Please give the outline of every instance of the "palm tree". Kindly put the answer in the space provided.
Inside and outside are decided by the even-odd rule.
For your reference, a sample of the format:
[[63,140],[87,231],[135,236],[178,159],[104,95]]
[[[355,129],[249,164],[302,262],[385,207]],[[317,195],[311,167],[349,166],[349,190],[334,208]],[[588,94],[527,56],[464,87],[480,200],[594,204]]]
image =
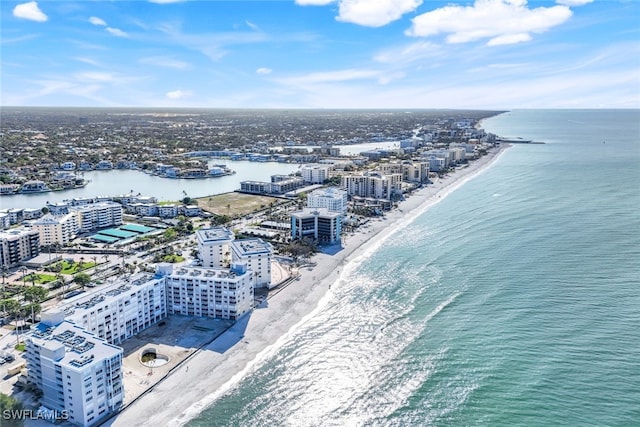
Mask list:
[[41,286],[35,286],[27,288],[24,293],[24,299],[30,302],[31,314],[31,318],[33,323],[35,323],[35,310],[39,311],[41,301],[44,301],[48,294],[48,290]]
[[29,270],[24,266],[19,269],[19,271],[24,275],[22,276],[23,282],[23,288],[27,287],[26,286],[26,272]]
[[16,324],[15,328],[16,334],[16,338],[17,340],[16,345],[18,345],[20,341],[19,339],[20,335],[19,332],[18,319],[21,314],[23,310],[21,304],[17,301],[13,299],[8,299],[3,301],[3,305],[5,306],[5,310],[8,312],[10,316],[14,317]]
[[89,283],[91,282],[91,278],[88,274],[84,273],[79,273],[75,276],[74,281],[75,283],[79,284],[82,288],[84,291],[85,286]]

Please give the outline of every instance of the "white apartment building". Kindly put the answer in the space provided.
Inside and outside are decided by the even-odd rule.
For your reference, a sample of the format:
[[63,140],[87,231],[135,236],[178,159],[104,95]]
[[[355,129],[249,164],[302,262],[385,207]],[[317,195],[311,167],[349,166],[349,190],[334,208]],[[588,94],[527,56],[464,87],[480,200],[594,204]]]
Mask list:
[[431,155],[426,159],[429,163],[429,168],[431,171],[438,172],[442,171],[446,169],[446,159],[442,157],[438,157],[435,155]]
[[394,194],[401,192],[402,178],[402,174],[398,173],[387,174],[383,174],[375,172],[367,172],[367,173],[356,175],[347,175],[342,177],[341,185],[351,197],[352,196],[390,200]]
[[[169,204],[167,205],[159,205],[158,208],[158,216],[162,218],[175,218],[179,213],[179,206],[176,204]],[[149,215],[144,215],[147,216],[151,216]]]
[[310,238],[324,244],[335,244],[340,242],[340,237],[342,225],[342,213],[338,212],[332,212],[325,208],[306,208],[301,211],[291,213],[291,236],[292,240],[300,239],[305,237]]
[[209,267],[228,268],[232,261],[231,250],[230,246],[235,237],[233,233],[227,229],[222,227],[213,227],[215,228],[201,229],[196,231],[196,237],[198,245],[198,249],[203,267]]
[[140,273],[125,281],[118,282],[94,294],[75,297],[66,306],[62,307],[65,313],[65,318],[73,322],[99,337],[113,344],[120,343],[159,321],[167,316],[166,295],[164,279],[160,278],[155,278],[150,274]]
[[31,223],[31,227],[39,232],[40,236],[40,245],[45,246],[57,243],[65,245],[75,238],[79,231],[79,220],[77,212],[70,212],[69,214],[58,216],[48,214],[37,220]]
[[323,184],[325,180],[329,179],[330,177],[331,166],[324,164],[312,164],[302,166],[300,170],[303,179],[305,183],[318,184]]
[[0,229],[5,229],[9,228],[11,224],[10,222],[10,218],[9,214],[5,211],[0,211]]
[[331,211],[346,214],[347,210],[348,195],[346,191],[333,187],[325,188],[315,190],[308,194],[307,199],[307,207],[312,208],[325,208]]
[[273,250],[272,245],[257,238],[248,238],[246,239],[235,240],[231,243],[232,257],[234,263],[240,262],[246,264],[248,270],[254,272],[254,288],[271,288],[271,265]]
[[85,426],[97,425],[121,407],[124,398],[122,366],[123,350],[88,332],[71,322],[64,320],[61,312],[42,313],[42,320],[37,326],[33,333],[25,338],[26,346],[25,356],[27,363],[29,381],[35,384],[43,393],[41,402],[44,407],[69,415],[68,421],[76,425]]
[[39,254],[40,244],[40,236],[38,231],[22,227],[8,230],[0,231],[0,268],[10,268],[18,265],[23,261],[33,258]]
[[105,202],[92,203],[72,208],[78,213],[80,232],[88,232],[104,228],[122,225],[123,221],[123,209],[121,204],[110,201],[103,201]]
[[246,264],[232,264],[231,269],[209,268],[193,268],[179,267],[175,268],[169,263],[158,268],[159,274],[164,274],[167,296],[167,309],[169,314],[176,314],[194,316],[202,316],[235,320],[251,310],[254,299],[254,272],[246,268]]
[[400,162],[378,164],[377,171],[384,175],[401,173],[403,181],[408,182],[428,182],[429,166],[429,161],[420,161],[418,162],[409,160]]

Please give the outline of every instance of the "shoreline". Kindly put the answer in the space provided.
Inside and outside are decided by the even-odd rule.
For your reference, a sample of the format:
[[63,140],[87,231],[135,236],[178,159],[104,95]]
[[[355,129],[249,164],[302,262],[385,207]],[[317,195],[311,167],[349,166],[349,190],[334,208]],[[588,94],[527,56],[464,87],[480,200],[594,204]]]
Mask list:
[[293,282],[267,300],[266,307],[259,306],[206,346],[166,378],[121,412],[101,425],[108,426],[153,425],[179,426],[184,425],[197,416],[216,400],[238,384],[241,380],[257,368],[286,342],[294,331],[300,327],[332,299],[331,284],[338,283],[380,246],[389,236],[410,223],[449,194],[484,171],[498,160],[510,145],[503,144],[490,150],[488,154],[447,176],[438,179],[432,184],[418,190],[383,217],[368,222],[369,226],[347,236],[343,241],[343,248],[334,254],[322,253],[315,254],[311,260],[317,264],[313,268],[301,267],[299,280]]

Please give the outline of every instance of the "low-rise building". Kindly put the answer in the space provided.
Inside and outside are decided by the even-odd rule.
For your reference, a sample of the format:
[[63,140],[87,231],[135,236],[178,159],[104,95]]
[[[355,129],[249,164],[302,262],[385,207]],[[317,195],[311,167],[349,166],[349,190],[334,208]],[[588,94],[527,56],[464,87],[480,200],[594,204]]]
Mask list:
[[[159,205],[157,208],[158,211],[157,214],[160,218],[174,218],[178,216],[179,212],[179,206],[176,204],[169,204],[167,205]],[[145,215],[148,216],[150,215]]]

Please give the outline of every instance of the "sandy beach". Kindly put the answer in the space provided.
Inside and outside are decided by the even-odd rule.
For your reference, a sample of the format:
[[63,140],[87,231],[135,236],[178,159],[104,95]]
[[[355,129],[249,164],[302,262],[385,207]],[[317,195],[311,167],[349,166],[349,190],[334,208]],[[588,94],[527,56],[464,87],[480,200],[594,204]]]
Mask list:
[[509,145],[493,149],[484,157],[415,192],[395,209],[385,214],[384,218],[374,219],[355,233],[346,236],[341,250],[315,254],[311,261],[317,264],[313,267],[300,268],[300,280],[295,281],[237,322],[217,339],[193,356],[177,370],[120,413],[103,424],[109,426],[182,426],[198,414],[281,347],[288,338],[290,332],[301,325],[327,302],[332,298],[331,286],[344,277],[384,241],[386,237],[397,231],[399,226],[408,223],[457,188],[492,164]]

